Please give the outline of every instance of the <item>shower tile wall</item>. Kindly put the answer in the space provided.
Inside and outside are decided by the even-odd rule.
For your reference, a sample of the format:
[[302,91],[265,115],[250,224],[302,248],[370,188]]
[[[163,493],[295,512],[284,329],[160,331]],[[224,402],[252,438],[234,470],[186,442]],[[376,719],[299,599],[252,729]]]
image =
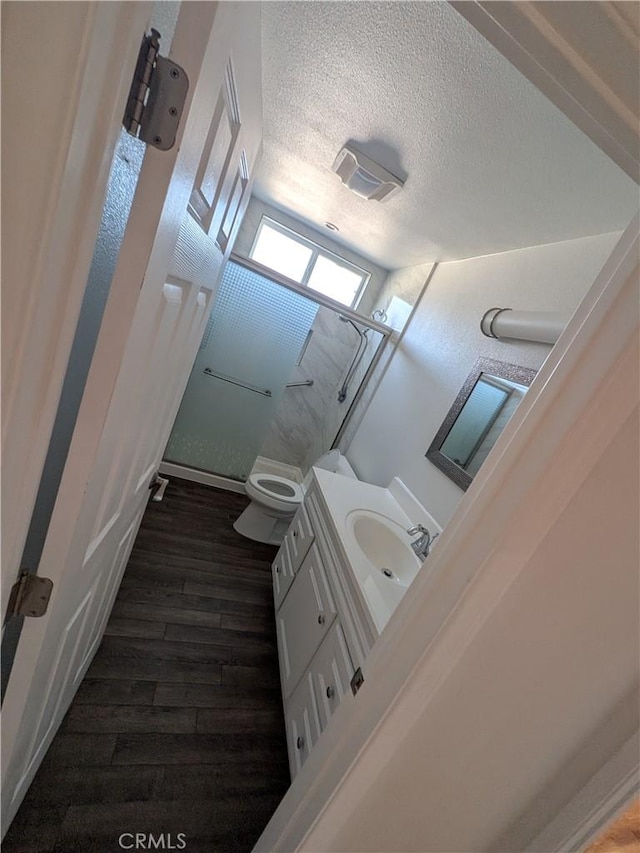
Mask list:
[[370,330],[368,346],[359,367],[349,384],[348,396],[342,404],[337,401],[338,392],[358,347],[359,338],[352,326],[339,320],[333,311],[320,307],[312,328],[312,335],[302,360],[289,382],[313,379],[314,385],[287,388],[281,400],[260,452],[261,456],[298,466],[305,473],[317,458],[329,449],[348,410],[375,350],[380,335]]

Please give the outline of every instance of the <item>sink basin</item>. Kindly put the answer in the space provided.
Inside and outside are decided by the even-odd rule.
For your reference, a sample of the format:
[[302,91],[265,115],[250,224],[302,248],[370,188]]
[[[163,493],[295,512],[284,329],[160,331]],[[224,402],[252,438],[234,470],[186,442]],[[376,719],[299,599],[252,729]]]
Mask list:
[[407,528],[418,523],[426,526],[431,532],[440,532],[441,527],[425,508],[398,478],[394,478],[387,488],[344,477],[315,467],[313,476],[320,508],[325,512],[340,551],[341,576],[347,596],[369,622],[371,629],[381,633],[421,569],[422,561],[415,556],[410,543],[416,538],[406,533]]
[[380,514],[364,509],[350,511],[346,519],[347,525],[359,549],[379,575],[383,583],[394,584],[407,588],[422,564],[410,547],[410,538],[402,526]]

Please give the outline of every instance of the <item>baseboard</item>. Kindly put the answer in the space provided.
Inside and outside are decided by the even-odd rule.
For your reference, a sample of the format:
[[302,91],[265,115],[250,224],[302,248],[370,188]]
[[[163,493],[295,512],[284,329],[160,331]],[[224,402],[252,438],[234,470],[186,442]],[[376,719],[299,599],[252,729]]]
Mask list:
[[177,477],[198,483],[242,494],[246,493],[245,487],[243,483],[218,475],[213,474],[173,463],[162,461],[159,467],[159,473],[163,475]]

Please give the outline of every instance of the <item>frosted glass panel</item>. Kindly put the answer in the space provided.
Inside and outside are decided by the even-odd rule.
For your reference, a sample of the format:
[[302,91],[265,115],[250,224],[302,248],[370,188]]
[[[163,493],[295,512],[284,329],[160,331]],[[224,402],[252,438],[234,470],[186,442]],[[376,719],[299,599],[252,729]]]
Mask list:
[[251,469],[318,310],[316,304],[233,262],[228,262],[201,346],[164,455],[167,460],[244,481]]

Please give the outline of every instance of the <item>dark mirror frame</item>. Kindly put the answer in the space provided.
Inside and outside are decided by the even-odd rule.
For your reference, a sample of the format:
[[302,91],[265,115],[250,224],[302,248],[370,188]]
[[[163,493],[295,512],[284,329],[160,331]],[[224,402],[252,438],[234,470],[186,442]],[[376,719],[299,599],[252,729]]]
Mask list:
[[481,375],[487,374],[529,387],[537,372],[535,369],[527,368],[498,360],[486,358],[478,358],[434,438],[425,455],[438,469],[461,488],[466,491],[472,482],[472,477],[441,452],[441,448]]

